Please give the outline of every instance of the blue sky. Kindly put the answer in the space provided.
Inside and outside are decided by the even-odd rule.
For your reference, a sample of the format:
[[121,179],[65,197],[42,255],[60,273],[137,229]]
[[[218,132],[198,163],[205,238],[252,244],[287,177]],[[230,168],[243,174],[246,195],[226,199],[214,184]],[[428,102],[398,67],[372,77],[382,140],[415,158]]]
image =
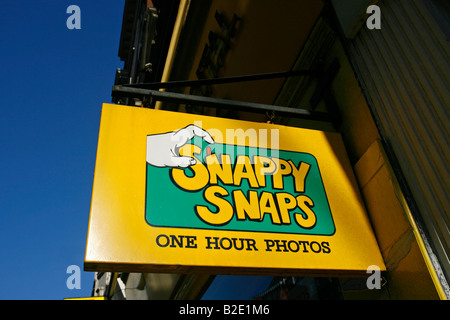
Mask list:
[[[60,299],[74,297],[90,296],[93,283],[93,272],[81,272],[81,289],[69,290],[66,286],[68,265],[78,265],[82,270],[84,257],[101,109],[102,102],[109,102],[116,69],[124,66],[117,56],[120,37],[124,1],[88,0],[27,0],[21,1],[3,0],[0,6],[0,60],[2,64],[0,113],[0,270],[1,274],[0,299]],[[70,30],[66,28],[67,7],[73,4],[81,8],[81,30]]]

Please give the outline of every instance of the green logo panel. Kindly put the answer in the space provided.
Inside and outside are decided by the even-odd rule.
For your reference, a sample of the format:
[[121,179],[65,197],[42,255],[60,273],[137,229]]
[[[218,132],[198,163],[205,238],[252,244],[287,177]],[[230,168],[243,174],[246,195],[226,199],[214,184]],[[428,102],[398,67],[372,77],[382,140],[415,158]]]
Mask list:
[[[147,163],[145,218],[148,224],[155,227],[162,227],[261,232],[314,235],[334,235],[335,227],[317,161],[313,155],[307,153],[228,145],[216,143],[211,146],[193,139],[190,143],[199,146],[201,151],[193,156],[207,169],[206,157],[212,154],[221,160],[225,154],[232,159],[228,169],[232,171],[234,184],[219,178],[209,180],[205,186],[198,190],[186,190],[173,179],[173,170],[184,170],[184,175],[188,178],[195,176],[195,172],[190,168],[155,167]],[[284,171],[278,178],[269,173],[261,177],[250,179],[252,175],[250,171],[257,172],[254,162],[255,156],[276,160],[281,159],[276,165]],[[219,223],[214,223],[200,213],[209,212],[208,218],[226,214],[227,218]],[[237,165],[239,157],[248,159],[252,167]],[[255,214],[260,215],[255,220]],[[221,163],[223,169],[225,164]]]

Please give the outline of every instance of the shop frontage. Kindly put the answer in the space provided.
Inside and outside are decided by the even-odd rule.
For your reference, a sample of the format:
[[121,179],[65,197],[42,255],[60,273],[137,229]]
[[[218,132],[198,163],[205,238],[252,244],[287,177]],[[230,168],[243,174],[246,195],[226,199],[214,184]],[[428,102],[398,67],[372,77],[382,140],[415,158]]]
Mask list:
[[[448,81],[439,82],[434,90],[424,88],[410,103],[429,116],[424,123],[417,123],[413,109],[399,109],[402,102],[393,98],[394,92],[383,94],[393,80],[399,98],[405,98],[411,90],[418,90],[424,77],[417,66],[415,87],[408,81],[400,62],[373,55],[368,45],[394,48],[401,39],[389,38],[387,33],[396,8],[392,1],[378,1],[382,19],[381,29],[368,29],[365,24],[368,4],[361,7],[342,7],[335,1],[218,1],[165,1],[126,1],[119,54],[124,62],[124,68],[117,71],[112,104],[103,104],[84,270],[97,272],[92,295],[117,299],[448,299],[447,220],[445,191],[448,186],[444,161],[433,149],[445,151],[447,135],[442,121],[448,118],[443,108]],[[436,172],[425,169],[419,150],[410,147],[413,136],[399,134],[419,129]],[[428,31],[432,44],[447,48],[442,55],[448,55],[448,41],[442,41],[437,17]],[[431,61],[430,65],[442,65],[443,58],[421,52],[408,60]],[[421,23],[415,7],[402,2],[404,16]],[[426,64],[424,69],[431,80],[446,77]],[[425,191],[421,178],[431,185],[441,184],[444,191]],[[385,115],[390,104],[395,118]],[[437,129],[427,134],[428,125],[435,125]],[[419,101],[420,96],[428,97],[428,103]],[[390,130],[402,125],[404,130]]]

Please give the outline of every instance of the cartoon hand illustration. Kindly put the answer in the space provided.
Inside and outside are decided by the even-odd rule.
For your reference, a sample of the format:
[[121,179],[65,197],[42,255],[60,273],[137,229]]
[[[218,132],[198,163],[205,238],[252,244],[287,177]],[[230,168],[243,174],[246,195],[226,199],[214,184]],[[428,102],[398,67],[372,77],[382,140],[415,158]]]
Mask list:
[[209,133],[201,128],[194,125],[188,125],[188,126],[177,131],[147,136],[147,148],[146,161],[150,164],[157,167],[180,167],[185,168],[190,166],[196,164],[196,159],[188,156],[180,156],[179,153],[180,148],[184,146],[187,142],[196,136],[201,138],[212,145],[214,141]]

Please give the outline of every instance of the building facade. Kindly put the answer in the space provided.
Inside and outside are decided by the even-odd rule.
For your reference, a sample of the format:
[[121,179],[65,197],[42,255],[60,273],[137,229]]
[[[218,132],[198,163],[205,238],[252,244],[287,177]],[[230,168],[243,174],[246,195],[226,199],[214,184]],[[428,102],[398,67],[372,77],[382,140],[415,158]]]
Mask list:
[[[387,269],[382,278],[380,289],[369,290],[365,278],[325,277],[244,276],[237,275],[109,272],[96,272],[92,296],[104,296],[110,299],[421,299],[446,299],[450,298],[449,225],[449,94],[450,56],[448,31],[450,8],[446,1],[367,0],[355,1],[327,0],[276,1],[182,0],[160,1],[126,0],[118,55],[125,65],[116,72],[113,102],[118,104],[226,118],[278,124],[341,133],[374,232]],[[141,94],[117,90],[118,85],[190,95],[302,109],[329,115],[327,119],[312,119],[287,116],[276,109],[262,112],[231,105],[226,108],[197,105],[193,102],[156,101]]]

